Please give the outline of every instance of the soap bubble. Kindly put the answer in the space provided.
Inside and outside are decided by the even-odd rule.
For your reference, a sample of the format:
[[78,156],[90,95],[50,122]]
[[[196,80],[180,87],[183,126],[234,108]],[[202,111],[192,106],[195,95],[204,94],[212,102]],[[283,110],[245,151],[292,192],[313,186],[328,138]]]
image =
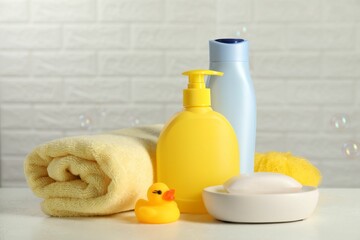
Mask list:
[[102,118],[106,118],[108,113],[105,109],[101,109],[100,112],[101,119]]
[[352,159],[358,158],[360,155],[360,147],[359,143],[358,143],[354,141],[349,141],[351,142],[344,143],[342,148],[343,152],[347,158]]
[[99,126],[99,131],[102,131],[105,125],[105,123],[108,113],[106,109],[102,108],[100,109],[99,110],[99,120],[98,118]]
[[239,38],[245,38],[248,31],[247,27],[245,26],[242,27],[238,30],[235,32],[235,36]]
[[84,114],[81,114],[79,117],[80,123],[80,127],[84,129],[91,129],[92,125],[92,121],[91,117]]
[[336,114],[331,118],[330,123],[332,127],[333,128],[337,130],[342,130],[349,127],[349,116],[346,114]]
[[130,125],[133,127],[138,126],[140,123],[140,119],[136,116],[130,116],[129,119]]
[[105,121],[106,120],[108,115],[108,111],[105,109],[99,109],[99,118],[98,116],[101,127],[102,125]]
[[247,27],[244,26],[242,29],[242,30],[245,34],[247,31]]

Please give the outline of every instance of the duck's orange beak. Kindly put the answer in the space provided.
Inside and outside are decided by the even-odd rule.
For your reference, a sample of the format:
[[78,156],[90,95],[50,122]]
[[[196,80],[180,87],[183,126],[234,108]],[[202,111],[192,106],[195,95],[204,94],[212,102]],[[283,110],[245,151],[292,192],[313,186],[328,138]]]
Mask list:
[[167,201],[171,201],[175,199],[175,190],[173,189],[171,189],[167,191],[163,194],[162,198]]

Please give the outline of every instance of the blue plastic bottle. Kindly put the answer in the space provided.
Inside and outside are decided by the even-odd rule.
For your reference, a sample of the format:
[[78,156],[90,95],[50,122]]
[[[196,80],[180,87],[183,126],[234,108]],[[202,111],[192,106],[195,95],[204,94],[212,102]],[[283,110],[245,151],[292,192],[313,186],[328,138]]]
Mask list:
[[207,82],[207,87],[211,89],[211,100],[213,109],[226,117],[233,127],[236,133],[238,141],[240,153],[240,173],[250,173],[254,172],[254,160],[256,129],[256,99],[253,84],[249,72],[248,41],[241,39],[217,39],[209,41],[210,59],[210,69],[213,70],[223,72],[224,76],[219,81],[217,76],[210,76]]

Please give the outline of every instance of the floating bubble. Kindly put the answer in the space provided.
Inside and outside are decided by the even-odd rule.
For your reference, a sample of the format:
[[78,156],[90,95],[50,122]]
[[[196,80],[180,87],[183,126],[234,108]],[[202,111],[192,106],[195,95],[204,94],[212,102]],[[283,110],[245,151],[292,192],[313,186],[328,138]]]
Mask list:
[[241,38],[245,38],[248,31],[247,27],[245,26],[242,27],[238,30],[235,32],[235,36]]
[[138,126],[140,123],[140,119],[138,117],[134,116],[130,116],[129,119],[130,125],[134,127],[134,126]]
[[84,129],[91,129],[92,125],[92,121],[91,117],[83,114],[79,116],[80,123],[80,127]]
[[102,110],[100,111],[100,115],[102,118],[106,118],[108,113],[107,112],[106,110]]
[[355,159],[359,157],[360,157],[360,144],[354,141],[352,141],[350,142],[344,143],[342,148],[343,152],[347,158],[351,159]]
[[103,108],[100,108],[98,111],[97,122],[98,122],[97,126],[98,124],[98,131],[102,131],[104,127],[105,125],[106,127],[106,121],[108,114],[107,110]]
[[345,129],[349,127],[349,116],[346,114],[337,114],[333,116],[330,121],[331,127],[337,130],[341,130]]

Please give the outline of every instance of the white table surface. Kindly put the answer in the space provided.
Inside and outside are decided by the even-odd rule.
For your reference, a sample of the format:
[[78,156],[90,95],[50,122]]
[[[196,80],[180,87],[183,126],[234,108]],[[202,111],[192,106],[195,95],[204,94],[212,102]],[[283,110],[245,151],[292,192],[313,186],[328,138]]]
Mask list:
[[49,239],[54,240],[83,239],[87,240],[96,239],[104,240],[113,239],[119,240],[124,239],[152,239],[156,240],[167,239],[187,239],[191,240],[200,239],[241,239],[245,240],[258,239],[264,240],[268,239],[277,240],[285,239],[290,240],[313,240],[317,239],[332,240],[347,240],[360,240],[360,189],[320,189],[320,197],[319,204],[314,214],[308,219],[302,221],[287,223],[265,224],[240,224],[220,222],[207,215],[197,215],[183,214],[178,222],[167,224],[156,225],[148,224],[138,224],[133,212],[129,212],[103,217],[73,218],[61,218],[49,217],[42,213],[39,206],[41,199],[36,198],[29,189],[12,189],[0,188],[0,240],[33,239]]

